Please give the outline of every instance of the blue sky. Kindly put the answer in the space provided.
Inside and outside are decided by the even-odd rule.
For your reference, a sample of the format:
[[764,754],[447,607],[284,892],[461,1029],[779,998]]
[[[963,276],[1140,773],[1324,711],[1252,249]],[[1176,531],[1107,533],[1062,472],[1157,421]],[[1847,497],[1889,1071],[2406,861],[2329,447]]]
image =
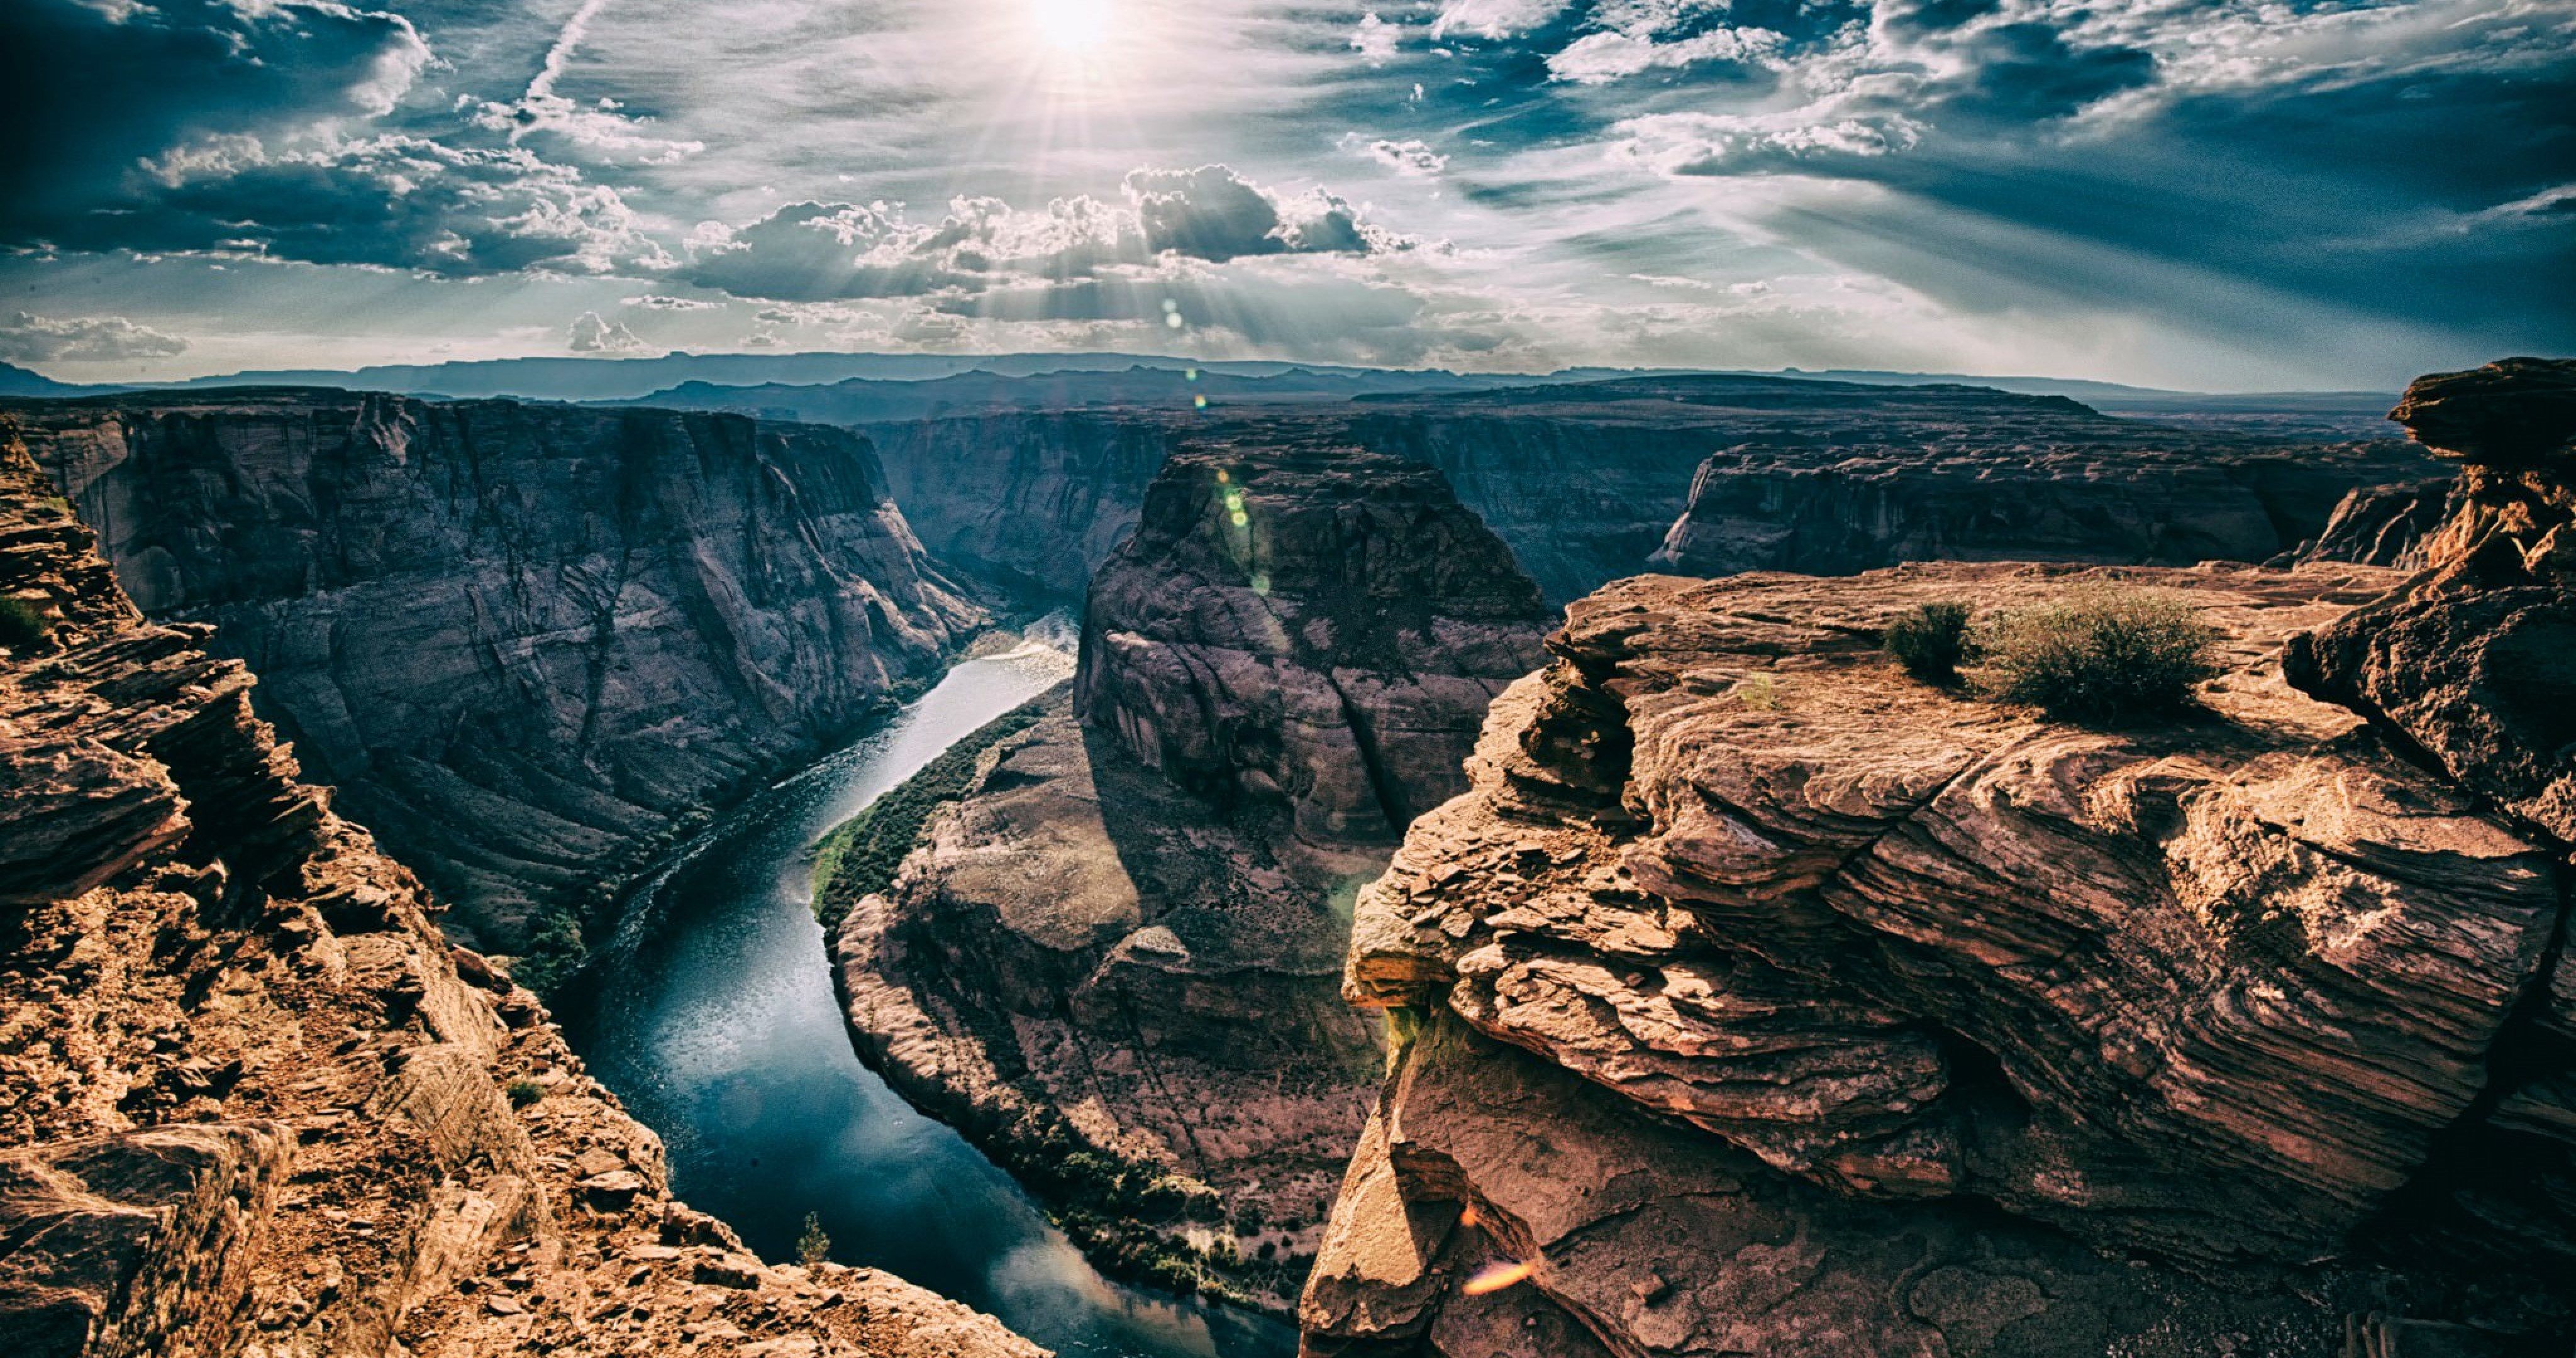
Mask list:
[[0,358],[80,381],[508,355],[703,350],[1110,349],[1490,369],[1571,365],[1854,366],[2079,376],[2217,389],[2391,385],[2420,370],[2576,347],[2576,0],[2101,0],[1518,0],[1266,5],[1199,0],[434,0],[374,7],[307,0],[12,0],[0,9],[0,69],[17,105],[0,138]]

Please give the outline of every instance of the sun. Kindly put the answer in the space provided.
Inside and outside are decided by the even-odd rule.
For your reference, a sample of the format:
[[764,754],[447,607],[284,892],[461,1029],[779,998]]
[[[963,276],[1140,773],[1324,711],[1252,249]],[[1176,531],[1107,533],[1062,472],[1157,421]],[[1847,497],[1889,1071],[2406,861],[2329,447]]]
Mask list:
[[1077,56],[1090,54],[1105,46],[1111,34],[1113,15],[1113,0],[1026,0],[1038,40],[1047,48],[1057,53]]

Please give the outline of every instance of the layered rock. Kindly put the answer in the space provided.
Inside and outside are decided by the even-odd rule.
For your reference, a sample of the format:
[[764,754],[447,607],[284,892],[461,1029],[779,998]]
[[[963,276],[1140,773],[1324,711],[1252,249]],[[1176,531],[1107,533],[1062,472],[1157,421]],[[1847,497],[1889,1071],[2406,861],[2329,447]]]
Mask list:
[[17,414],[36,455],[100,536],[120,578],[149,615],[214,622],[208,646],[261,674],[260,705],[358,814],[459,909],[451,924],[465,940],[514,952],[529,944],[531,917],[557,917],[594,900],[618,865],[673,835],[689,817],[845,736],[900,688],[934,672],[951,643],[980,618],[926,562],[865,443],[840,430],[641,410],[596,411],[492,401],[445,404],[342,392],[273,391],[113,398],[26,406]]
[[2392,414],[2437,455],[2463,464],[2442,523],[2417,548],[2424,574],[2405,590],[2293,645],[2289,660],[2294,681],[2308,691],[2362,711],[2434,760],[2449,777],[2565,843],[2576,844],[2576,360],[2509,359],[2481,369],[2420,379]]
[[[2196,719],[2137,729],[2082,729],[1910,681],[1878,647],[1888,621],[1926,601],[2008,607],[2051,597],[2084,578],[2061,567],[1910,566],[1839,581],[1756,575],[1711,582],[1642,577],[1575,604],[1550,666],[1496,702],[1464,796],[1417,821],[1389,872],[1360,896],[1347,986],[1356,1002],[1397,1010],[1401,1048],[1302,1309],[1313,1349],[1484,1355],[1496,1297],[1617,1354],[2353,1353],[2347,1344],[2458,1343],[2463,1353],[2568,1330],[2576,1256],[2555,1254],[2576,1203],[2526,1193],[2513,1233],[2443,1198],[2476,1132],[2498,1117],[2496,1071],[2551,1059],[2535,1042],[2566,912],[2560,852],[2409,761],[2350,713],[2290,689],[2275,658],[2286,638],[2331,624],[2399,579],[2363,566],[2128,572],[2133,583],[2183,592],[2220,634],[2224,666]],[[1465,1285],[1493,1257],[1529,1265],[1527,1285],[1491,1293]],[[2522,1116],[2548,1121],[2558,1105],[2536,1094]]]
[[2264,561],[2318,537],[2348,491],[2426,474],[2421,457],[2396,443],[2300,444],[2104,417],[2063,397],[2008,397],[1966,388],[1863,389],[1849,392],[1841,406],[1760,426],[1749,420],[1700,465],[1685,508],[1653,559],[1660,568],[1708,577],[1761,569],[1837,575],[1924,560],[2047,560],[2113,564],[2187,565],[2206,560]]
[[[1752,568],[1847,572],[1933,555],[2189,564],[2205,557],[2263,561],[2317,536],[2346,491],[2431,474],[2432,465],[2397,441],[2324,442],[2305,429],[2272,436],[2108,417],[2072,401],[1959,386],[1897,387],[1792,378],[1711,375],[1573,383],[1473,392],[1369,395],[1347,403],[1213,403],[982,415],[863,426],[882,449],[896,498],[935,555],[1000,587],[1055,600],[1072,600],[1134,523],[1152,475],[1168,451],[1192,442],[1349,444],[1435,466],[1554,602],[1566,601],[1644,568],[1672,534],[1672,568],[1713,575]],[[1701,510],[1689,520],[1695,472],[1706,463]]]
[[862,1050],[902,1091],[959,1122],[1056,1202],[1070,1231],[1113,1265],[1282,1310],[1295,1291],[1361,1120],[1380,1055],[1375,1035],[1336,995],[1352,897],[1415,814],[1465,785],[1460,767],[1489,698],[1537,662],[1543,621],[1535,587],[1429,467],[1345,448],[1223,446],[1176,454],[1154,483],[1137,530],[1092,585],[1074,694],[1054,696],[1031,726],[994,744],[955,805],[932,816],[890,888],[855,899],[836,936],[843,995]]
[[253,685],[240,664],[205,653],[206,627],[145,622],[8,429],[0,453],[0,589],[49,620],[0,661],[0,864],[10,865],[0,897],[0,1333],[37,1354],[480,1354],[585,1344],[608,1350],[955,1357],[1038,1354],[989,1319],[881,1275],[835,1267],[775,1269],[748,1255],[727,1229],[668,1198],[660,1144],[580,1069],[534,996],[442,936],[420,883],[331,808],[252,709]]
[[1457,502],[1436,470],[1351,448],[1218,446],[1174,455],[1149,492],[1138,529],[1094,578],[1086,607],[1076,702],[1087,725],[1110,734],[1140,763],[1223,807],[1246,802],[1287,808],[1299,834],[1322,844],[1391,841],[1413,818],[1463,787],[1461,768],[1491,697],[1535,664],[1548,613],[1506,546]]

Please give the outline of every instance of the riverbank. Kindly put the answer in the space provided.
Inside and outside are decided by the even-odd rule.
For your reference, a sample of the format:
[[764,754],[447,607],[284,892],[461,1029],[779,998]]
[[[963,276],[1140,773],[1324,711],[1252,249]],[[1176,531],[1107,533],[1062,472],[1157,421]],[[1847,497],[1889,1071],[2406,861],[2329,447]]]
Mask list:
[[819,1220],[837,1261],[882,1269],[983,1310],[1070,1358],[1284,1358],[1296,1346],[1292,1330],[1230,1310],[1127,1290],[1102,1277],[1009,1176],[953,1129],[924,1116],[858,1061],[841,1020],[813,908],[811,851],[823,832],[852,818],[972,732],[1070,674],[1070,655],[1041,641],[959,662],[937,686],[859,742],[751,799],[676,853],[624,901],[618,925],[590,974],[604,980],[563,1011],[567,1030],[593,1071],[668,1143],[674,1183],[768,1258],[791,1258],[809,1212]]

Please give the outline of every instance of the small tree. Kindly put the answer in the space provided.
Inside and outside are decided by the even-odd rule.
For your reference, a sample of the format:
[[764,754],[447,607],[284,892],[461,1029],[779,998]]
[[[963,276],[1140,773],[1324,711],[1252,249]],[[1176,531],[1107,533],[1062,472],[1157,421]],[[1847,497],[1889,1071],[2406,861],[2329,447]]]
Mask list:
[[1958,667],[1972,656],[1971,609],[1960,602],[1927,603],[1897,619],[1887,630],[1884,645],[1908,674],[1925,683],[1948,685],[1958,679]]
[[800,1263],[810,1267],[826,1262],[830,1255],[831,1241],[821,1224],[818,1213],[809,1212],[804,1220],[802,1231],[797,1241],[797,1253]]
[[2006,613],[1989,624],[1978,638],[1994,697],[2032,704],[2059,718],[2082,720],[2122,719],[2171,712],[2190,704],[2194,687],[2219,671],[2208,655],[2217,634],[2197,619],[2188,605],[2173,596],[2106,584],[2082,586],[2049,603]]

